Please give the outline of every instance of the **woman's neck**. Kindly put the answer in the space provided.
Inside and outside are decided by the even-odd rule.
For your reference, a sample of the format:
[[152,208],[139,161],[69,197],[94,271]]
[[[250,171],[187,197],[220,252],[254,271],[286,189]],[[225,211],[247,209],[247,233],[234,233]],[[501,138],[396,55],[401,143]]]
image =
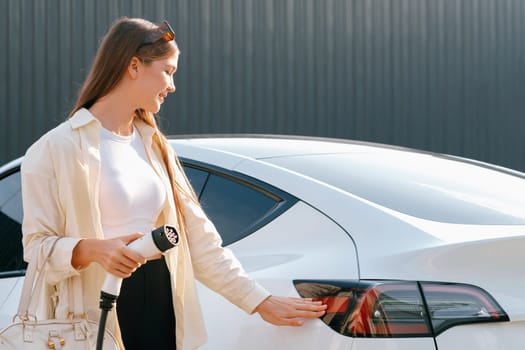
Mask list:
[[119,100],[117,95],[107,95],[96,101],[89,109],[89,110],[101,123],[104,128],[116,134],[124,136],[130,136],[133,132],[133,122],[135,115],[135,111],[121,106],[126,106],[125,101]]

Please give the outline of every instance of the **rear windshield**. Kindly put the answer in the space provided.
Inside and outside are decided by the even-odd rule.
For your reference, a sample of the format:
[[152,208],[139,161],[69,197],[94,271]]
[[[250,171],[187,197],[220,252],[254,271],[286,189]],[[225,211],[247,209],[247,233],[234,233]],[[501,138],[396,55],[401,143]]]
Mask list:
[[430,155],[388,150],[369,153],[332,154],[264,159],[266,161],[300,173],[327,183],[368,200],[406,214],[425,219],[449,223],[472,224],[525,224],[525,180],[517,176],[464,162],[445,159]]

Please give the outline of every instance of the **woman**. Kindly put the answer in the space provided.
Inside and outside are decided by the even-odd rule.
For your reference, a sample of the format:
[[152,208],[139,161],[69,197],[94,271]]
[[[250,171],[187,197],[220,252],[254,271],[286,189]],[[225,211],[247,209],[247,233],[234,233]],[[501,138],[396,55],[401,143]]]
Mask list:
[[[94,320],[99,318],[98,298],[104,278],[108,273],[124,279],[116,310],[108,319],[108,326],[126,349],[176,349],[195,349],[207,340],[196,293],[194,277],[249,313],[258,312],[264,320],[277,325],[300,326],[303,318],[316,318],[323,314],[326,306],[312,300],[271,296],[267,291],[247,276],[237,260],[221,246],[220,237],[201,209],[175,155],[157,126],[154,118],[168,94],[175,91],[173,76],[177,69],[179,52],[173,31],[166,21],[160,27],[142,19],[121,18],[111,27],[100,46],[91,69],[68,120],[46,134],[27,151],[22,167],[22,183],[24,214],[23,237],[25,260],[42,260],[55,238],[59,237],[45,271],[48,294],[40,301],[39,318],[63,318],[72,312],[67,289],[69,277],[80,276],[83,284],[83,307],[88,317]],[[127,244],[162,224],[174,224],[180,234],[180,244],[163,255],[144,257],[128,248]]]

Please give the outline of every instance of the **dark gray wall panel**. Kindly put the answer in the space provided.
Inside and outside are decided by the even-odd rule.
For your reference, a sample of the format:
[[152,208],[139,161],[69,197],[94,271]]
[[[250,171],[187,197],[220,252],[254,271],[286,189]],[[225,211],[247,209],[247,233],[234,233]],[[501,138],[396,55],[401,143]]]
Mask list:
[[156,22],[167,19],[173,24],[182,53],[176,78],[177,92],[168,99],[159,116],[160,125],[168,133],[270,133],[314,135],[383,142],[470,157],[525,171],[524,122],[525,98],[525,55],[523,42],[525,2],[520,0],[153,0],[0,0],[0,39],[4,49],[0,53],[0,164],[22,154],[29,144],[66,117],[89,67],[99,41],[110,24],[120,16],[140,16]]

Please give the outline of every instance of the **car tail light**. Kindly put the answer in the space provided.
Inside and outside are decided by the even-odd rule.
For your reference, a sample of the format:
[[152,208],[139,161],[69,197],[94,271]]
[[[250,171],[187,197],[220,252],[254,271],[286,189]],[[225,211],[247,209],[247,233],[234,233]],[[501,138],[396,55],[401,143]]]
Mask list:
[[461,324],[484,322],[498,322],[509,321],[509,317],[489,293],[478,287],[470,285],[420,282],[420,284],[426,301],[428,312],[434,331],[436,335],[453,326]]
[[344,335],[354,337],[424,337],[435,336],[454,325],[477,322],[494,322],[509,321],[508,316],[488,293],[481,289],[472,285],[428,282],[423,283],[407,281],[331,281],[295,280],[294,285],[301,296],[321,300],[328,305],[327,313],[320,318],[334,330]]

